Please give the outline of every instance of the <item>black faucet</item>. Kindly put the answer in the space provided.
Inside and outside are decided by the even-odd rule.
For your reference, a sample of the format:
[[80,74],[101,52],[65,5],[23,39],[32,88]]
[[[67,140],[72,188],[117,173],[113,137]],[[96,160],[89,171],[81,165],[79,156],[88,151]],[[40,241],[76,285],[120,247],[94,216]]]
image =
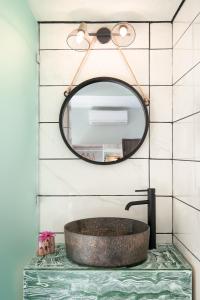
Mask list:
[[125,210],[129,210],[129,209],[131,206],[147,204],[148,206],[148,224],[150,228],[150,234],[149,249],[155,249],[156,247],[156,203],[155,188],[149,188],[145,190],[135,190],[135,192],[147,192],[147,196],[148,198],[147,200],[135,201],[130,202],[126,205]]

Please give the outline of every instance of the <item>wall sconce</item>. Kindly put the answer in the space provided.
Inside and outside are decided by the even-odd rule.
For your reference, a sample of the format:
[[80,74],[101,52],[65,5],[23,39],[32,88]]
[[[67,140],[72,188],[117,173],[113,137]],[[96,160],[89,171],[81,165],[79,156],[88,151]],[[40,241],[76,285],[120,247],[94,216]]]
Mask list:
[[70,48],[74,50],[87,50],[90,46],[90,38],[87,31],[87,24],[85,23],[81,23],[79,26],[79,28],[74,30],[68,35],[67,39],[67,43]]
[[116,46],[121,47],[126,47],[133,43],[135,39],[136,35],[135,31],[132,25],[127,22],[121,22],[117,24],[111,30],[106,27],[103,27],[99,29],[96,33],[88,33],[87,30],[87,25],[86,23],[82,23],[80,24],[78,29],[73,30],[68,36],[67,41],[68,46],[72,49],[75,50],[88,50],[91,44],[91,36],[96,36],[97,40],[102,44],[108,43],[111,39]]
[[127,22],[122,22],[115,25],[112,30],[112,39],[113,43],[119,47],[127,47],[133,43],[135,39],[136,35],[136,34],[135,30],[132,25]]

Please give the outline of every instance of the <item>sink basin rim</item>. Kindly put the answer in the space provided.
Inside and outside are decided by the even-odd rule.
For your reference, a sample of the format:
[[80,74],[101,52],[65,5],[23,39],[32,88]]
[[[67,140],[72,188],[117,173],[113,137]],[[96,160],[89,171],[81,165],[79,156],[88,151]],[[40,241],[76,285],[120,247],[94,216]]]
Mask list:
[[[117,217],[92,217],[88,218],[85,218],[76,220],[69,222],[64,225],[64,231],[67,231],[76,235],[83,236],[93,237],[98,238],[112,238],[132,236],[134,235],[135,236],[142,234],[142,233],[150,231],[150,228],[148,224],[142,221],[134,219],[129,218]],[[103,219],[123,220],[127,220],[131,221],[136,222],[141,225],[146,227],[145,230],[141,230],[140,232],[134,233],[130,233],[118,235],[96,235],[83,233],[74,231],[69,229],[68,227],[74,223],[81,222],[81,221],[94,220]]]

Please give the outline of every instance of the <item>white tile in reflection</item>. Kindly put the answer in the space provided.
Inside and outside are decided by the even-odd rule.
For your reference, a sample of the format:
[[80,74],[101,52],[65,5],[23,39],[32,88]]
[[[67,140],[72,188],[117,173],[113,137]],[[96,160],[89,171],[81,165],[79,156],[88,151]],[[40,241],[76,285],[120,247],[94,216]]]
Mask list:
[[171,85],[172,83],[172,50],[151,50],[150,53],[150,81],[151,85]]
[[150,38],[151,36],[151,49],[154,48],[172,48],[172,24],[170,23],[152,23],[150,26],[151,33]]
[[200,240],[199,236],[200,220],[200,212],[179,201],[175,199],[174,200],[174,212],[173,216],[174,216],[173,220],[174,228],[174,235],[188,248],[200,259]]
[[172,87],[170,86],[151,86],[150,91],[150,96],[151,94],[150,101],[150,112],[151,122],[155,121],[158,122],[171,122],[172,120]]
[[39,178],[40,186],[39,191],[40,195],[114,195],[128,195],[133,194],[134,189],[145,189],[148,185],[148,159],[129,159],[119,164],[111,165],[96,165],[80,160],[40,160],[40,171]]
[[174,196],[183,201],[199,209],[200,209],[200,162],[178,161],[174,161],[173,166],[173,176],[174,182],[173,186],[174,192]]
[[159,195],[172,195],[172,161],[170,160],[155,160],[151,159],[150,162],[150,186],[154,188],[156,188],[156,194]]
[[152,123],[150,126],[150,157],[153,158],[167,158],[171,159],[172,157],[172,124],[168,123]]

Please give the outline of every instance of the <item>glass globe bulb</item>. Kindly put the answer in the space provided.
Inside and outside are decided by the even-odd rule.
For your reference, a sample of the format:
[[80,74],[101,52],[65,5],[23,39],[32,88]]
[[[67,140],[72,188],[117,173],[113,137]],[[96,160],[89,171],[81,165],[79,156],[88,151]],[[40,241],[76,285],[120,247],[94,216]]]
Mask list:
[[127,26],[121,26],[119,32],[120,32],[120,36],[123,37],[125,37],[127,35],[128,31],[126,27]]
[[79,44],[82,42],[84,37],[85,33],[83,30],[79,30],[76,37],[76,42]]

